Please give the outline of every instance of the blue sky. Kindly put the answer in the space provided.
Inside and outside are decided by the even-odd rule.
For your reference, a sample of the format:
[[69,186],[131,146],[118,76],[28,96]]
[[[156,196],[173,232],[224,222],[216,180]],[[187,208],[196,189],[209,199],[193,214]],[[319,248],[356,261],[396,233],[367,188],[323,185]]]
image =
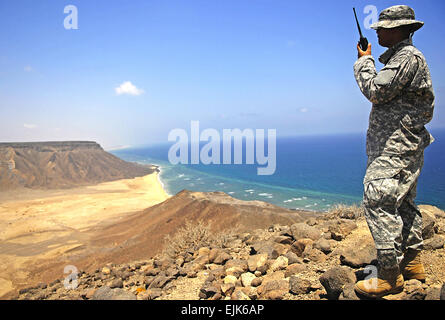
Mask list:
[[[354,80],[352,68],[357,55],[355,46],[358,39],[352,8],[356,7],[365,35],[373,45],[373,55],[377,57],[386,50],[378,46],[375,31],[364,29],[365,6],[374,5],[379,11],[400,2],[367,0],[363,1],[227,0],[115,0],[111,1],[93,0],[17,0],[0,2],[0,141],[83,140],[96,140],[106,148],[118,146],[167,142],[168,133],[176,127],[190,131],[190,120],[200,120],[200,128],[276,129],[278,136],[363,132],[367,129],[370,104],[361,94]],[[429,128],[445,127],[445,67],[443,61],[445,29],[443,0],[403,1],[415,9],[417,18],[425,22],[425,27],[415,34],[414,43],[425,55],[430,68],[436,93],[436,112]],[[63,20],[69,15],[63,11],[66,5],[75,5],[78,10],[78,30],[65,30]],[[116,89],[127,83],[119,93]]]

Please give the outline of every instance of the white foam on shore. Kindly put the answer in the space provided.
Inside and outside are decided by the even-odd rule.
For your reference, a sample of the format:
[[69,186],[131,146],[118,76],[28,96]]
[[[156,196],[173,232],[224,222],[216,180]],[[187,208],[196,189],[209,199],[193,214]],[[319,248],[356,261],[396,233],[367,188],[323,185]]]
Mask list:
[[169,197],[173,196],[173,195],[169,193],[165,186],[160,177],[162,171],[161,169],[162,167],[158,165],[155,165],[159,168],[156,168],[160,171],[158,172],[157,173],[157,180],[160,184],[162,188]]

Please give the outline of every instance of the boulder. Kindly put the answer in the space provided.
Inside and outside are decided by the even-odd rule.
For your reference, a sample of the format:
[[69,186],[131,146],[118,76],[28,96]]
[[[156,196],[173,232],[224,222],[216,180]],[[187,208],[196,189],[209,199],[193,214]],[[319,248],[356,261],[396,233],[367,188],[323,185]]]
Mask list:
[[443,248],[444,246],[445,241],[444,240],[441,236],[437,235],[432,236],[434,237],[428,239],[424,241],[424,249],[427,250],[435,250]]
[[326,255],[319,250],[311,247],[312,246],[307,246],[304,251],[303,254],[303,261],[306,262],[312,261],[313,262],[323,262],[327,259]]
[[303,255],[303,253],[307,246],[312,246],[313,242],[313,240],[308,238],[302,238],[304,239],[300,239],[294,242],[291,247],[291,251],[297,255],[298,257],[302,257]]
[[330,243],[327,239],[323,238],[319,238],[313,245],[313,247],[317,249],[326,254],[328,254],[332,251]]
[[251,254],[267,254],[269,258],[272,258],[272,253],[274,249],[274,242],[270,241],[258,241],[253,244],[252,244],[250,248],[251,250]]
[[426,240],[432,238],[434,235],[435,221],[436,219],[434,214],[430,213],[430,211],[428,210],[420,210],[422,215],[422,224],[423,222],[422,235],[423,239]]
[[291,276],[289,280],[289,289],[291,293],[296,294],[305,294],[309,292],[311,287],[311,283],[310,281],[297,276]]
[[343,265],[349,266],[353,268],[359,268],[364,267],[367,265],[375,264],[377,257],[377,251],[375,247],[373,239],[369,236],[364,238],[358,239],[350,246],[346,248],[341,252],[340,256],[340,260]]
[[328,299],[332,300],[336,300],[342,292],[344,287],[348,284],[355,284],[356,280],[356,277],[354,273],[350,268],[341,266],[337,266],[332,268],[327,271],[321,276],[319,280],[325,289],[326,290]]
[[297,240],[301,239],[306,238],[310,239],[314,241],[318,240],[321,236],[321,231],[315,227],[309,225],[305,223],[297,223],[292,225],[291,226],[291,232],[294,239]]
[[331,238],[337,241],[341,241],[347,237],[353,230],[357,228],[357,224],[353,221],[344,219],[337,219],[335,220],[330,222],[329,227],[328,225],[328,230],[331,234]]
[[263,281],[261,285],[257,288],[257,292],[261,299],[279,300],[284,298],[283,297],[289,292],[289,282],[283,279],[277,280],[271,280],[265,281],[265,279],[263,279]]
[[251,272],[255,272],[257,270],[266,265],[268,258],[268,254],[266,253],[262,254],[258,254],[250,256],[247,261],[248,266],[248,270]]

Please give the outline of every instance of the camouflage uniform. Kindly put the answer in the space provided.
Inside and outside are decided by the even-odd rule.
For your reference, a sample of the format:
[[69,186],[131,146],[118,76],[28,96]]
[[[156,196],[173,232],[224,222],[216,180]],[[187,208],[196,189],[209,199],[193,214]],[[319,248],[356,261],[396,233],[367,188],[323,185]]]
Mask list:
[[412,45],[412,39],[406,39],[387,50],[378,60],[386,66],[377,74],[374,58],[369,55],[361,57],[354,64],[355,77],[360,89],[367,99],[374,103],[370,114],[366,148],[368,157],[367,169],[364,179],[364,198],[365,216],[377,248],[379,264],[384,268],[391,268],[399,263],[408,249],[419,250],[423,247],[422,230],[422,216],[415,203],[417,181],[423,166],[423,151],[434,140],[424,126],[432,120],[434,105],[434,94],[429,70],[423,54]]

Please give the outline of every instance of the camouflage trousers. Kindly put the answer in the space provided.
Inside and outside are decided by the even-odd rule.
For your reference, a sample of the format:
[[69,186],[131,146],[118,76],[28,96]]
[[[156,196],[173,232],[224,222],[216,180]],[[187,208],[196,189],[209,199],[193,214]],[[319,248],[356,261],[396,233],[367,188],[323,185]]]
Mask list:
[[366,220],[374,240],[377,251],[378,264],[383,268],[393,268],[399,264],[407,250],[419,250],[423,249],[422,228],[422,216],[414,201],[416,196],[418,178],[423,166],[423,153],[403,159],[399,157],[387,156],[381,156],[374,158],[369,157],[367,170],[364,181],[364,192],[363,201]]

